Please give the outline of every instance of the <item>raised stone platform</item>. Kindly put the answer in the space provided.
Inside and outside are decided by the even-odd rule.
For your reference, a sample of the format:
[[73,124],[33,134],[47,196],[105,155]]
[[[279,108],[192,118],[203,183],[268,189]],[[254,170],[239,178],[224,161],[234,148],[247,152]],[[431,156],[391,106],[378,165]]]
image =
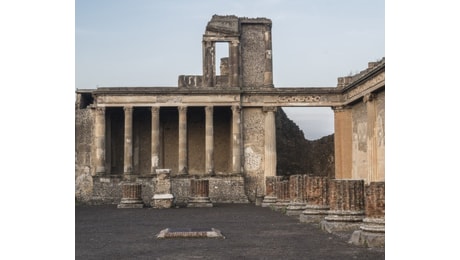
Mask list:
[[220,230],[213,228],[166,228],[168,229],[161,230],[159,234],[158,233],[156,237],[159,239],[168,238],[220,238],[224,239],[225,238],[222,234]]

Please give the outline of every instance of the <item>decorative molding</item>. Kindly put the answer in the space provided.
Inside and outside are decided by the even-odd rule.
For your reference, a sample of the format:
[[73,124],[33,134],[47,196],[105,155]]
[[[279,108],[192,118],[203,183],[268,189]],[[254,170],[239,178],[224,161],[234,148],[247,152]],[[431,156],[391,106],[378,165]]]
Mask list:
[[287,103],[285,102],[294,103],[304,103],[317,102],[321,101],[321,96],[317,95],[309,95],[307,96],[278,96],[278,98],[277,102],[282,103]]

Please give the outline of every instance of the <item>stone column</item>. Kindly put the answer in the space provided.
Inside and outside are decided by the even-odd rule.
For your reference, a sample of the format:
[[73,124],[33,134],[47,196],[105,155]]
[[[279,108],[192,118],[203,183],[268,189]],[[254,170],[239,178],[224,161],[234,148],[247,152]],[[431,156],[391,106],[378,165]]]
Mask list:
[[322,229],[328,232],[341,231],[356,230],[360,225],[364,217],[364,180],[336,180],[329,180],[329,193],[328,197],[330,208],[328,214],[320,224]]
[[144,206],[142,198],[142,185],[137,183],[131,183],[127,182],[122,184],[122,197],[121,201],[118,205],[117,208],[143,208]]
[[377,148],[377,144],[376,123],[376,109],[375,98],[376,98],[375,94],[370,93],[364,96],[363,100],[366,105],[367,113],[367,139],[368,171],[368,175],[366,183],[369,183],[378,180],[378,165]]
[[171,170],[169,169],[156,169],[155,188],[151,203],[152,208],[172,208],[173,204],[174,197],[172,193],[170,176]]
[[372,182],[365,187],[365,216],[363,223],[360,227],[360,230],[356,230],[351,237],[350,242],[357,245],[365,245],[369,247],[384,247],[385,241],[385,182]]
[[209,180],[199,179],[191,179],[191,195],[187,203],[187,207],[213,207],[213,205],[209,197]]
[[132,143],[133,136],[133,132],[132,128],[133,122],[132,118],[133,116],[133,107],[124,107],[124,113],[125,117],[124,124],[124,175],[129,178],[130,177],[128,176],[133,174],[133,142]]
[[212,87],[214,86],[215,66],[215,43],[210,41],[203,41],[202,46],[203,44],[203,86],[206,87]]
[[105,161],[106,152],[105,141],[106,122],[105,121],[105,107],[97,107],[95,111],[96,112],[95,116],[94,133],[95,155],[95,166],[96,174],[103,174],[106,172]]
[[335,176],[329,176],[330,178],[345,179],[352,179],[352,112],[350,108],[341,106],[339,107],[333,107],[334,115],[334,141],[335,163]]
[[235,105],[231,107],[232,111],[232,173],[235,174],[240,174],[241,172],[241,137],[240,128],[241,120],[240,113],[241,109],[239,105]]
[[286,215],[291,216],[299,216],[305,208],[306,204],[304,202],[304,179],[302,175],[291,175],[289,178],[289,184],[290,202],[288,206],[286,211]]
[[276,176],[277,157],[276,154],[276,130],[275,117],[276,107],[264,107],[262,111],[266,112],[265,121],[265,156],[264,161],[265,171],[264,173],[265,177],[270,176]]
[[179,137],[178,144],[179,142],[178,161],[178,173],[181,174],[187,174],[188,171],[187,166],[187,112],[187,107],[183,106],[179,107],[178,106],[179,114]]
[[267,176],[266,179],[266,194],[261,205],[263,207],[268,207],[276,203],[277,198],[276,195],[276,185],[277,179],[282,178],[278,176]]
[[300,221],[306,223],[312,223],[314,222],[319,223],[327,214],[329,209],[328,196],[328,177],[320,176],[307,176],[307,174],[304,178],[306,207],[300,216]]
[[205,107],[206,120],[205,139],[205,146],[206,158],[205,162],[206,174],[211,175],[215,174],[214,173],[214,141],[213,120],[213,108],[212,106],[209,106]]
[[160,108],[158,107],[151,107],[151,173],[154,174],[159,166],[160,152],[160,138],[159,119],[159,112]]
[[229,62],[230,71],[229,75],[230,87],[239,87],[239,41],[235,40],[236,41],[231,41],[229,44],[229,55],[230,53]]
[[264,81],[264,87],[274,87],[273,82],[273,75],[272,48],[271,23],[270,25],[266,25],[266,29],[264,33],[265,53],[265,62]]

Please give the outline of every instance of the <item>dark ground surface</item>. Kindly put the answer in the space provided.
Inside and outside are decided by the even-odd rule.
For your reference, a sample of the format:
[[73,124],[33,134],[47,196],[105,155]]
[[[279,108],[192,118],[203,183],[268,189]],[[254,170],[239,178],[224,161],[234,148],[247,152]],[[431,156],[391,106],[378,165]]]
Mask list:
[[[257,207],[252,204],[219,204],[212,208],[191,208],[155,209],[150,208],[136,209],[117,209],[116,205],[96,206],[76,206],[75,211],[75,259],[82,259],[341,259],[385,259],[385,250],[381,248],[368,248],[352,245],[347,242],[352,233],[331,234],[321,231],[318,224],[299,223],[298,219],[267,208]],[[157,239],[156,235],[162,230],[168,228],[215,228],[221,231],[226,239],[208,238],[191,238]]]

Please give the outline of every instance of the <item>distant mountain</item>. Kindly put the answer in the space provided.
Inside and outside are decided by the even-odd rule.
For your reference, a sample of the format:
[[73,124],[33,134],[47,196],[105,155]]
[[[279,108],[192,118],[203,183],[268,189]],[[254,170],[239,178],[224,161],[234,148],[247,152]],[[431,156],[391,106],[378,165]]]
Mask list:
[[334,135],[329,135],[313,141],[307,140],[302,130],[290,119],[286,115],[282,108],[278,108],[276,115],[276,127],[277,149],[277,175],[309,174],[319,176],[334,176]]

